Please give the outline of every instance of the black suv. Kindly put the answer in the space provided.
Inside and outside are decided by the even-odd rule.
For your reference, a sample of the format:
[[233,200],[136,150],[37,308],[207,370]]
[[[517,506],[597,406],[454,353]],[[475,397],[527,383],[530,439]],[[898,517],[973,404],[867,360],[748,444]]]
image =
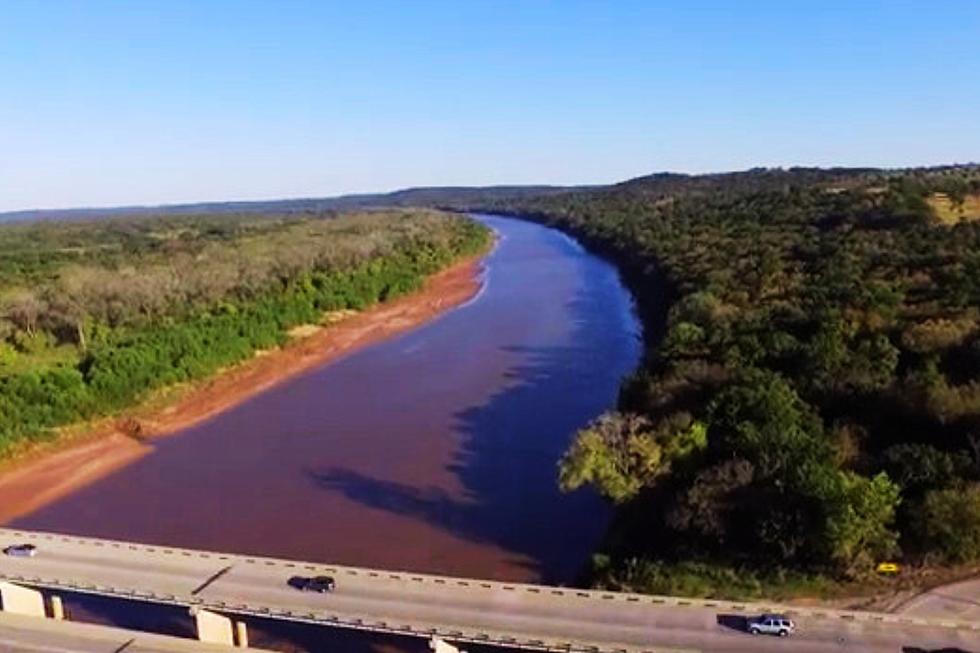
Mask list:
[[329,576],[316,576],[314,577],[294,577],[288,580],[288,584],[298,590],[311,592],[322,593],[332,592],[335,588],[335,580]]

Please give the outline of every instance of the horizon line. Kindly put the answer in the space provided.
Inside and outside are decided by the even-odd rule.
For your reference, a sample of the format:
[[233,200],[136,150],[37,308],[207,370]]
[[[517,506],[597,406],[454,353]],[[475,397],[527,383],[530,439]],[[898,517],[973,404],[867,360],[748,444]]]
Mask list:
[[279,196],[245,199],[211,199],[150,203],[92,205],[53,207],[35,207],[0,211],[0,218],[49,212],[76,213],[107,211],[150,211],[158,209],[170,209],[215,204],[223,205],[338,200],[390,195],[406,192],[430,190],[489,190],[506,188],[521,189],[539,188],[546,189],[584,189],[611,186],[639,179],[661,175],[671,175],[695,177],[736,174],[763,170],[767,171],[820,170],[826,171],[869,170],[884,172],[896,172],[935,169],[980,167],[980,161],[929,164],[913,166],[811,165],[762,165],[736,169],[689,172],[673,170],[661,170],[604,183],[568,184],[544,183],[500,183],[481,185],[452,184],[444,185],[408,185],[386,190],[341,192],[336,194],[293,196],[289,197]]

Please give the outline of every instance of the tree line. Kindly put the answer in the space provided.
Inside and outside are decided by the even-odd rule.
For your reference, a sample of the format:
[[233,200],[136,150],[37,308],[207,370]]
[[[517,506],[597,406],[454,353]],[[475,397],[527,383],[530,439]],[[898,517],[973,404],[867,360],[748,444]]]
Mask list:
[[559,482],[568,490],[590,485],[617,506],[616,517],[596,562],[595,581],[618,587],[710,594],[761,586],[762,580],[788,575],[857,579],[872,575],[876,562],[895,559],[927,563],[959,563],[980,560],[980,215],[949,224],[937,219],[932,201],[941,194],[959,203],[980,196],[980,168],[953,167],[894,171],[834,169],[755,170],[721,175],[655,175],[608,187],[529,199],[501,199],[466,208],[515,213],[564,228],[617,262],[637,298],[647,332],[643,365],[623,384],[618,408],[581,431],[560,463]]
[[489,230],[472,221],[430,211],[408,210],[341,216],[196,216],[12,225],[0,227],[0,408],[0,454],[7,454],[26,442],[52,437],[54,427],[107,414],[133,404],[155,387],[201,378],[263,349],[283,344],[291,327],[320,321],[327,311],[362,308],[414,290],[428,276],[459,257],[477,252],[489,242]]

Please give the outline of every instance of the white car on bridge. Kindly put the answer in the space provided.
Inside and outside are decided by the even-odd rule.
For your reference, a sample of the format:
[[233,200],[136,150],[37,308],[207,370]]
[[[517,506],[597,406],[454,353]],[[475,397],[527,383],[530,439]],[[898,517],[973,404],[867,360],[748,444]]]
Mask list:
[[796,627],[795,623],[786,616],[782,615],[766,614],[748,620],[747,624],[749,632],[754,635],[763,634],[770,634],[785,637],[791,634],[795,631]]

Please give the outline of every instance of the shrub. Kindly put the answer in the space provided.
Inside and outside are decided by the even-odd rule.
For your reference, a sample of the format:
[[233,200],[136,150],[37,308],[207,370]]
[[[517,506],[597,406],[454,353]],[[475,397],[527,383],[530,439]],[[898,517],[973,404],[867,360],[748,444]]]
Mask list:
[[946,561],[959,563],[970,562],[980,559],[980,485],[974,484],[961,488],[928,491],[923,502],[919,526],[927,550],[939,552]]

